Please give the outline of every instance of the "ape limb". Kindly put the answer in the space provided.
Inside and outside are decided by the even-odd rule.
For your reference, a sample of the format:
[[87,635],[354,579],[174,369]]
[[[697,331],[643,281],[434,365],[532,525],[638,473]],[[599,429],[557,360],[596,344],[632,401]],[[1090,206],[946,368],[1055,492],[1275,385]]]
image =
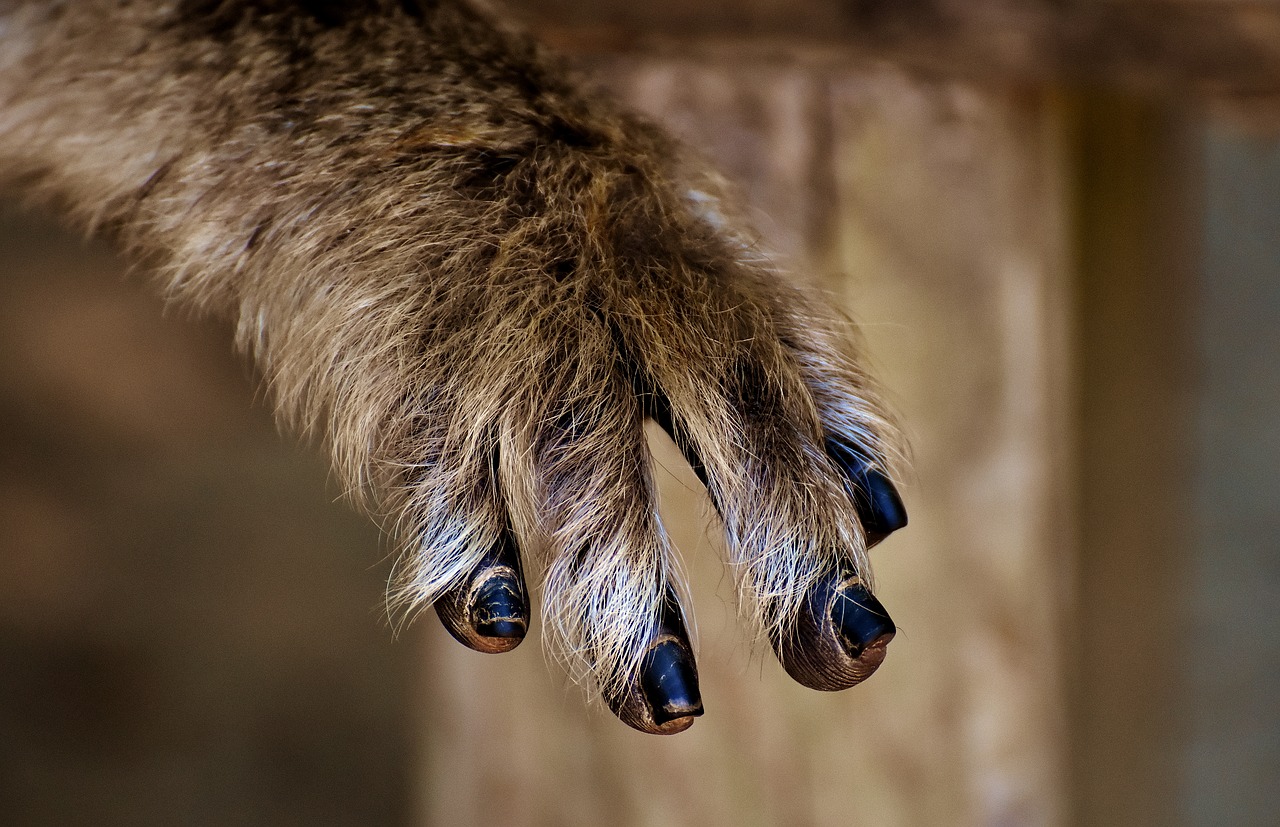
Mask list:
[[389,527],[404,556],[395,596],[411,607],[432,604],[453,636],[479,651],[506,651],[528,628],[529,599],[521,559],[542,572],[543,634],[577,678],[596,691],[625,722],[646,732],[680,732],[702,711],[672,550],[660,523],[642,424],[650,416],[670,432],[703,480],[722,521],[745,609],[798,681],[823,690],[849,687],[877,668],[895,628],[871,593],[866,548],[906,522],[888,473],[892,433],[849,347],[843,325],[800,289],[780,283],[727,223],[715,183],[655,128],[578,89],[554,59],[455,0],[434,3],[198,0],[173,3],[76,1],[0,6],[0,176],[151,266],[166,297],[234,320],[239,345],[257,360],[281,420],[323,441],[352,497]]

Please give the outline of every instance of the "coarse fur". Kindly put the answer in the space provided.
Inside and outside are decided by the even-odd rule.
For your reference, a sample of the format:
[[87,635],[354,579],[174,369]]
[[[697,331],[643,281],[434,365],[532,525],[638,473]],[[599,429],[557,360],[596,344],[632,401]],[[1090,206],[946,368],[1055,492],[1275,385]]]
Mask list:
[[583,90],[556,60],[460,1],[325,3],[318,0],[4,3],[0,0],[0,180],[92,232],[105,233],[151,270],[167,299],[234,320],[238,345],[256,359],[282,422],[324,441],[342,483],[359,504],[385,522],[403,556],[394,598],[409,607],[427,605],[460,583],[506,530],[542,576],[544,641],[565,659],[574,677],[608,696],[633,679],[664,595],[680,578],[659,515],[642,421],[657,408],[669,411],[678,440],[699,462],[726,533],[745,613],[771,640],[787,640],[809,591],[823,574],[842,567],[869,581],[864,538],[845,482],[823,446],[836,439],[883,469],[893,455],[891,428],[851,349],[847,326],[801,288],[779,280],[731,222],[717,181],[652,125]]

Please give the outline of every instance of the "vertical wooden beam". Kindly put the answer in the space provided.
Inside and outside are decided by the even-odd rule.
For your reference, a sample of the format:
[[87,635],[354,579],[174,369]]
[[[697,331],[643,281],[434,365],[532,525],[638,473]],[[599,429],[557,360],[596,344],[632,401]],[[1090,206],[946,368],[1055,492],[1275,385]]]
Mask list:
[[1071,575],[1075,551],[1070,492],[1072,444],[1069,358],[1071,289],[1066,123],[1060,102],[1044,91],[927,80],[896,71],[851,74],[838,85],[843,275],[835,289],[861,321],[874,363],[897,403],[914,448],[913,475],[905,496],[912,514],[911,528],[874,556],[882,595],[904,628],[878,687],[866,686],[881,719],[893,721],[895,729],[878,748],[893,756],[868,824],[1067,824],[1065,630],[1072,600]]
[[1191,542],[1188,462],[1193,450],[1189,402],[1192,383],[1190,344],[1196,229],[1185,213],[1192,174],[1178,119],[1158,105],[1129,98],[1090,93],[1080,100],[1078,126],[1078,170],[1080,509],[1079,616],[1073,716],[1075,793],[1080,824],[1168,825],[1176,822],[1177,751],[1182,739],[1177,703],[1179,678],[1196,664],[1196,655],[1183,633]]
[[1198,293],[1197,354],[1202,373],[1197,396],[1197,460],[1195,468],[1196,559],[1189,569],[1194,586],[1189,609],[1190,645],[1200,654],[1184,682],[1189,731],[1183,763],[1187,777],[1181,791],[1187,823],[1220,827],[1268,823],[1280,809],[1280,786],[1275,785],[1275,768],[1280,766],[1280,646],[1280,560],[1276,553],[1280,522],[1276,493],[1280,488],[1280,263],[1280,131],[1267,135],[1245,133],[1235,124],[1216,122],[1205,128],[1198,148],[1204,165],[1203,271]]

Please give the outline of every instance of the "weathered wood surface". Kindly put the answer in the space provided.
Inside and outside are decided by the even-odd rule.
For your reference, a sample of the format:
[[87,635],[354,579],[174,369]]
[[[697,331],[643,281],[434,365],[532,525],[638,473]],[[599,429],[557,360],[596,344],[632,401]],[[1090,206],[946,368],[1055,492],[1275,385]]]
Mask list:
[[[1067,260],[1064,126],[1056,103],[1043,96],[924,81],[889,70],[814,73],[792,65],[613,58],[596,67],[626,99],[657,116],[710,154],[742,186],[760,215],[762,232],[799,273],[820,282],[863,323],[871,355],[901,412],[916,451],[912,481],[904,490],[912,525],[874,552],[880,594],[902,628],[883,667],[868,683],[842,694],[816,694],[790,682],[770,655],[751,650],[735,621],[732,583],[719,561],[719,540],[688,470],[663,478],[663,506],[694,583],[706,716],[685,734],[665,740],[631,733],[603,712],[586,713],[532,640],[512,654],[492,658],[463,651],[438,629],[428,629],[421,710],[426,762],[419,770],[422,821],[431,824],[864,824],[871,825],[1058,824],[1067,821],[1063,619],[1071,600],[1073,538],[1068,519]],[[672,452],[664,451],[662,466],[683,469]]]

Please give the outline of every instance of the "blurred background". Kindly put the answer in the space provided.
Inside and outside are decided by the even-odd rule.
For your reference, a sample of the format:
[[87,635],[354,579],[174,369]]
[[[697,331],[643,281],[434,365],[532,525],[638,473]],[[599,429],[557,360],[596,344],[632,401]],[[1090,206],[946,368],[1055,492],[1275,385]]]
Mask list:
[[901,628],[883,668],[863,687],[831,695],[800,689],[739,628],[718,537],[697,482],[663,437],[654,435],[665,514],[694,582],[706,717],[675,739],[638,735],[583,702],[532,640],[503,657],[478,655],[453,644],[431,615],[402,631],[388,623],[381,598],[390,566],[376,529],[343,506],[318,454],[277,433],[250,368],[230,353],[228,330],[162,304],[108,252],[10,204],[0,220],[0,823],[8,825],[294,824],[735,825],[1263,825],[1280,813],[1280,82],[1280,9],[1266,3],[1007,0],[725,0],[639,4],[526,0],[504,12],[573,57],[588,75],[704,151],[743,189],[765,246],[860,320],[870,359],[909,431],[915,460],[904,490],[912,524],[874,552],[879,594]]

